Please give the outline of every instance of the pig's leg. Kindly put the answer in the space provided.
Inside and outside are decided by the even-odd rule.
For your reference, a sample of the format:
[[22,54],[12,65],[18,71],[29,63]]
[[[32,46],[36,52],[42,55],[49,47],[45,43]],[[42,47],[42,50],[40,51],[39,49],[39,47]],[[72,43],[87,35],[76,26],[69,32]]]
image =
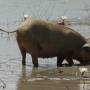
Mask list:
[[30,55],[32,56],[32,62],[34,66],[34,67],[38,67],[38,57],[34,55]]
[[17,42],[20,50],[21,51],[22,59],[22,65],[26,65],[26,52],[25,48],[23,48],[21,41],[20,42],[19,38],[17,38]]
[[63,66],[62,65],[62,63],[64,59],[65,58],[61,56],[57,56],[57,67]]

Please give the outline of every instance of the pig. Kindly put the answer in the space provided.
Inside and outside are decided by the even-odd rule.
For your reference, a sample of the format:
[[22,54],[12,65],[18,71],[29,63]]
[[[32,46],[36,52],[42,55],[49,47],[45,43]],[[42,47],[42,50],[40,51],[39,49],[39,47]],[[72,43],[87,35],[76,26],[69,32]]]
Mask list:
[[56,22],[56,24],[52,22],[43,20],[30,20],[28,19],[26,20],[20,24],[21,25],[17,28],[16,35],[17,42],[22,55],[22,64],[25,65],[26,63],[26,53],[27,53],[31,54],[33,66],[36,67],[38,67],[38,60],[39,56],[40,58],[44,58],[57,57],[57,66],[62,66],[62,62],[66,57],[70,57],[75,51],[79,49],[86,43],[86,39],[79,33],[74,30],[63,25],[58,25]]

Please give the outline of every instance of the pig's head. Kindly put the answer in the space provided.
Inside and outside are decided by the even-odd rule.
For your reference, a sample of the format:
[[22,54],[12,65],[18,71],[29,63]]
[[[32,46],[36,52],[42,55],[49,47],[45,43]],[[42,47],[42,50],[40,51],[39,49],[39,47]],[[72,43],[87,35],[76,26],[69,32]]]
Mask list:
[[80,49],[75,52],[74,59],[75,59],[79,60],[81,65],[86,65],[90,64],[90,42],[85,44],[80,48]]

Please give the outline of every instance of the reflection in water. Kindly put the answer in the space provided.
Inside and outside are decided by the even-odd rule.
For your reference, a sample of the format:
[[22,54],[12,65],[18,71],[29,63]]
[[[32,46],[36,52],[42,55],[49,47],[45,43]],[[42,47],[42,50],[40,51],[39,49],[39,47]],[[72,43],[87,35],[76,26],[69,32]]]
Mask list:
[[87,89],[88,85],[89,84],[80,84],[80,90],[88,90],[88,87]]
[[66,73],[63,74],[63,72],[58,72],[62,69],[58,69],[58,68],[52,70],[52,69],[47,70],[40,68],[32,68],[32,72],[31,72],[27,70],[27,65],[26,67],[22,67],[22,70],[21,75],[18,81],[17,86],[17,90],[31,90],[29,89],[34,90],[50,90],[48,89],[57,90],[89,90],[86,88],[89,88],[89,82],[88,84],[86,83],[85,85],[84,81],[80,82],[82,81],[78,79],[74,80],[71,80],[67,78],[66,79],[63,75]]
[[90,81],[86,81],[84,79],[81,83],[80,81],[80,90],[90,90]]
[[22,69],[21,76],[18,82],[17,89],[18,90],[29,90],[31,88],[28,88],[29,85],[26,72],[26,67],[23,66]]

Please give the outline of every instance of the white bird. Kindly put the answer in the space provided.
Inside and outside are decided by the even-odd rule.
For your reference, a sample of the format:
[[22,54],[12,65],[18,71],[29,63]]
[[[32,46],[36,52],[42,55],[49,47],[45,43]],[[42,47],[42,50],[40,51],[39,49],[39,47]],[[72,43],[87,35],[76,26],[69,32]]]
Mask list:
[[84,68],[79,68],[79,69],[81,73],[81,75],[85,75],[83,74],[88,71],[88,68],[82,67]]

